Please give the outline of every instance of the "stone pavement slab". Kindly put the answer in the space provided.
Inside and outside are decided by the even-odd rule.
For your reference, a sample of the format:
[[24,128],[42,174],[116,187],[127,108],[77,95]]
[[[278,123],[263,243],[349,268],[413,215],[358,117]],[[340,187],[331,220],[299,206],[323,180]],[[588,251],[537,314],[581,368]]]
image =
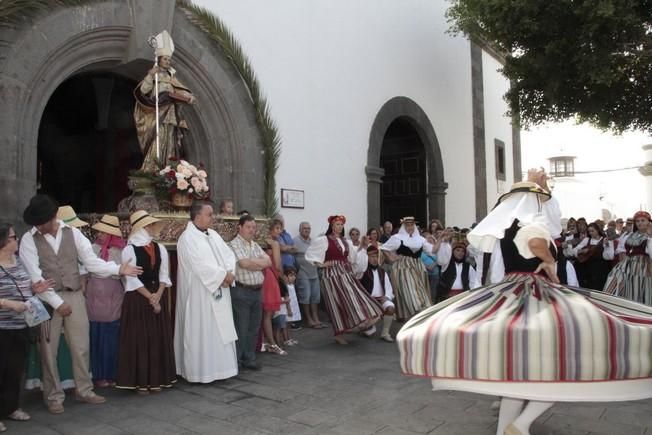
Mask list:
[[[25,392],[22,407],[34,417],[28,423],[6,422],[9,435],[50,435],[61,434],[84,435],[145,434],[151,435],[194,434],[247,435],[252,434],[353,435],[373,434],[392,435],[494,435],[498,413],[491,410],[492,397],[460,392],[432,391],[427,380],[402,376],[399,371],[398,352],[394,344],[352,336],[350,346],[335,345],[329,330],[305,329],[292,333],[301,343],[288,349],[289,355],[260,354],[263,371],[246,371],[231,379],[206,385],[187,383],[181,379],[172,389],[146,396],[113,389],[97,390],[108,398],[102,406],[77,403],[69,391],[64,414],[53,416],[46,411],[37,392]],[[531,429],[531,434],[578,435],[652,435],[652,400],[638,402],[557,404],[537,420]]]

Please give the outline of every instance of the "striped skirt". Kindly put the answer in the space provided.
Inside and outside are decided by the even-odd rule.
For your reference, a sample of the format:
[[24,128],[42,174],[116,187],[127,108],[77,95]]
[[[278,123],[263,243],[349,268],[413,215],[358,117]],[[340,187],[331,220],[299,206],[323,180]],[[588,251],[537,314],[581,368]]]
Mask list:
[[652,260],[647,256],[638,255],[636,256],[630,256],[616,265],[612,270],[607,278],[604,288],[604,292],[610,294],[648,305],[652,305]]
[[379,304],[369,295],[355,277],[349,263],[337,262],[332,266],[320,270],[320,280],[322,295],[326,308],[330,317],[335,335],[339,335],[358,327],[367,327],[383,315],[383,311]]
[[392,265],[390,276],[395,295],[396,315],[397,319],[409,319],[415,314],[433,305],[430,298],[429,282],[427,272],[423,263],[420,259],[403,256],[399,256],[398,260]]
[[534,274],[509,274],[502,282],[457,295],[415,316],[402,328],[397,337],[402,371],[406,374],[445,379],[517,383],[524,382],[544,383],[548,388],[555,383],[652,379],[652,308],[623,299],[581,289],[571,289],[548,281]]

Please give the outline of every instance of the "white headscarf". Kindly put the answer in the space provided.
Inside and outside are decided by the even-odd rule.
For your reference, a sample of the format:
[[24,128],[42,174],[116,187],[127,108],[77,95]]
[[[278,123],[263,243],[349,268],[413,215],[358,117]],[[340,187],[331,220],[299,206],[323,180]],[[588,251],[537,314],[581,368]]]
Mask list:
[[504,200],[493,209],[467,236],[470,244],[481,251],[492,253],[496,242],[504,237],[505,230],[511,226],[515,219],[519,220],[521,226],[542,221],[553,236],[561,233],[561,214],[558,202],[553,198],[545,202],[541,202],[537,194],[526,192],[515,193]]
[[426,239],[420,235],[419,229],[415,225],[413,233],[409,234],[405,228],[405,224],[402,224],[397,234],[394,235],[380,248],[388,251],[395,251],[400,247],[401,243],[415,252],[424,247],[427,243]]
[[151,235],[147,232],[145,228],[142,228],[129,235],[128,243],[134,246],[145,246],[149,244],[153,239]]

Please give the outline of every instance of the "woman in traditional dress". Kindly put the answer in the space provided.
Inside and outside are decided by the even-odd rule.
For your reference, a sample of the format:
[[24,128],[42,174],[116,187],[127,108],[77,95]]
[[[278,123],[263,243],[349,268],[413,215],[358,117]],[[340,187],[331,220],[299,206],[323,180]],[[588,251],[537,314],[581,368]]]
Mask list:
[[[397,234],[393,235],[381,248],[384,252],[391,252],[390,256],[396,258],[391,268],[391,281],[394,288],[396,303],[396,316],[399,320],[408,319],[415,314],[432,305],[428,275],[425,267],[421,259],[421,254],[424,250],[429,253],[433,253],[433,245],[420,235],[413,217],[406,217],[401,220],[401,226]],[[451,251],[449,243],[442,243],[436,252],[438,265],[445,265],[449,263],[451,256]]]
[[[105,278],[90,274],[86,288],[86,304],[90,326],[90,342],[91,370],[94,382],[99,387],[115,385],[117,362],[117,355],[120,325],[120,317],[124,295],[124,291],[120,276]],[[94,252],[105,261],[112,261],[118,264],[122,263],[122,249],[127,245],[122,236],[119,220],[116,216],[105,215],[91,228],[97,231],[96,239],[93,245]]]
[[621,239],[615,254],[620,254],[621,260],[612,270],[608,277],[604,287],[604,292],[652,306],[652,226],[650,213],[643,211],[639,211],[634,216],[634,222],[633,231]]
[[126,262],[143,267],[143,273],[138,278],[130,277],[125,280],[125,294],[122,308],[116,388],[136,390],[140,395],[159,391],[164,387],[171,387],[176,380],[176,370],[173,346],[173,337],[165,290],[172,285],[169,276],[169,263],[167,251],[163,245],[153,242],[153,238],[159,231],[158,219],[151,216],[145,211],[139,210],[130,215],[131,231],[127,245],[122,252],[122,263]]
[[[361,331],[368,330],[382,317],[383,311],[379,304],[371,298],[355,277],[353,267],[358,261],[358,249],[345,239],[344,225],[347,219],[339,214],[328,218],[329,225],[325,236],[319,237],[312,242],[305,255],[306,260],[315,263],[320,269],[320,284],[324,301],[332,323],[336,343],[344,345],[349,344],[342,335],[357,328]],[[367,263],[360,266],[360,270],[366,270]]]
[[611,261],[614,257],[614,249],[613,242],[609,241],[599,225],[595,223],[588,224],[587,232],[588,236],[581,241],[574,250],[574,255],[579,263],[583,263],[582,274],[578,276],[580,287],[596,290],[602,290],[608,275],[611,269]]
[[[493,252],[494,245],[502,253],[505,275],[501,281],[453,297],[413,317],[397,335],[402,371],[407,374],[432,378],[433,389],[458,390],[502,397],[497,430],[498,435],[528,434],[530,424],[556,401],[619,401],[644,399],[652,396],[652,308],[598,292],[567,288],[557,282],[555,258],[551,250],[551,233],[558,234],[559,224],[540,214],[550,196],[547,190],[534,183],[516,184],[509,193],[502,196],[497,206],[468,236],[469,242],[486,252]],[[531,175],[533,179],[545,184],[545,175]]]

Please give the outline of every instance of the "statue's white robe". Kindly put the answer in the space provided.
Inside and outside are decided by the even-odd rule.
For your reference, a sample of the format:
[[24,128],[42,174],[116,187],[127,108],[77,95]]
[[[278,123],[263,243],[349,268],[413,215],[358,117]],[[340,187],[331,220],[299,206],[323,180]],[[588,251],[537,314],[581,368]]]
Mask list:
[[[236,260],[232,251],[216,231],[209,229],[207,234],[199,230],[191,221],[187,227],[178,240],[177,247],[178,260],[176,313],[174,345],[177,373],[188,381],[206,383],[235,376],[238,372],[236,349],[237,334],[234,325],[229,287],[220,288],[228,271],[235,272]],[[222,297],[218,299],[215,297],[221,293]]]

